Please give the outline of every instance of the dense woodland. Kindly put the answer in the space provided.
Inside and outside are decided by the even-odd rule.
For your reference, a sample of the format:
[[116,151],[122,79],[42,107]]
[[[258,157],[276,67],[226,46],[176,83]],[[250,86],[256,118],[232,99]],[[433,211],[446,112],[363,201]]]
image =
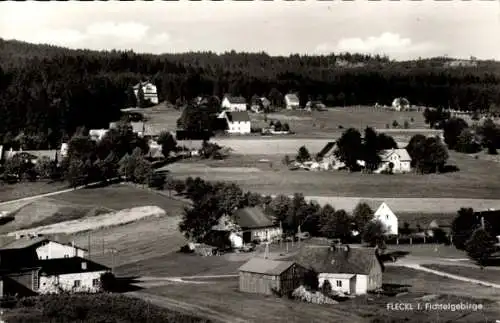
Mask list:
[[283,95],[291,91],[298,92],[303,104],[310,98],[321,99],[328,105],[358,105],[390,104],[393,98],[403,96],[408,98],[412,104],[477,110],[496,109],[500,103],[500,64],[492,61],[480,61],[477,67],[444,67],[445,58],[441,58],[403,62],[394,62],[385,57],[347,54],[322,56],[300,56],[276,57],[261,53],[241,53],[231,52],[220,55],[209,52],[157,55],[137,54],[132,52],[75,50],[45,45],[37,45],[0,39],[0,139],[5,144],[22,143],[25,149],[40,149],[58,146],[62,139],[72,135],[79,126],[90,128],[107,127],[108,123],[119,118],[120,109],[134,104],[130,87],[142,79],[149,79],[157,85],[160,99],[172,102],[187,100],[199,95],[214,95],[221,96],[226,93],[245,96],[248,100],[255,94],[268,96],[274,105],[282,105]]

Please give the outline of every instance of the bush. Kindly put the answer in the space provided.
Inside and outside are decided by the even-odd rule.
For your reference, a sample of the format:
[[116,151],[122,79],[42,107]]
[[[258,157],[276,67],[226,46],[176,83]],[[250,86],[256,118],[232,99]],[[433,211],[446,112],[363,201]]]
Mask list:
[[405,119],[403,127],[406,129],[408,129],[410,126],[409,122],[406,120]]
[[413,122],[415,121],[413,117],[411,117],[410,120],[410,122],[414,123]]
[[174,189],[176,192],[176,193],[180,195],[181,194],[186,190],[186,183],[184,181],[180,180],[175,180],[174,183]]
[[399,124],[397,120],[394,120],[392,123],[393,128],[395,128],[399,127]]
[[344,127],[342,125],[338,125],[338,129],[343,129]]
[[387,129],[391,128],[390,127],[389,123],[388,125],[387,123],[385,127],[387,128],[385,129]]

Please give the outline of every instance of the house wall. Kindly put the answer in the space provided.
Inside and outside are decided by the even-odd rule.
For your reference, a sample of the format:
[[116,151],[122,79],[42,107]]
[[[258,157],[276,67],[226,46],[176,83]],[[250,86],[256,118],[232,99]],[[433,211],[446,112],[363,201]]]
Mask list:
[[368,275],[357,274],[356,277],[355,294],[358,295],[363,295],[367,293],[368,289]]
[[228,99],[226,98],[225,97],[222,101],[221,106],[225,109],[229,110],[230,111],[246,111],[247,109],[247,104],[245,103],[240,104],[230,103]]
[[378,220],[383,223],[384,226],[386,230],[386,235],[397,235],[398,233],[398,221],[397,217],[389,212],[385,212],[381,211],[380,213],[376,213],[375,215],[375,219]]
[[[144,99],[147,100],[151,101],[151,103],[155,104],[159,104],[157,92],[157,87],[154,85],[150,83],[145,83],[142,88],[144,95]],[[138,90],[134,89],[134,93],[137,98],[138,95]]]
[[368,278],[368,284],[367,289],[368,291],[372,291],[382,287],[382,269],[380,265],[376,265],[378,266],[373,267],[370,272]]
[[[59,287],[65,291],[72,292],[98,292],[100,289],[100,285],[95,286],[92,281],[96,279],[100,281],[100,276],[107,271],[98,271],[94,272],[76,273],[70,274],[66,274],[50,276],[40,276],[39,283],[39,287],[38,291],[42,294],[57,293],[59,292]],[[80,287],[76,288],[74,286],[75,281],[80,280]]]
[[282,236],[282,230],[278,227],[271,227],[267,228],[262,228],[249,230],[251,231],[251,240],[265,241],[266,240],[272,240]]
[[[340,277],[335,273],[320,273],[318,276],[319,286],[320,288],[327,279],[329,281],[333,291],[337,291],[348,294],[354,294],[356,290],[355,291],[356,283],[356,275],[351,278]],[[337,286],[337,281],[341,281],[341,286]]]
[[37,248],[36,252],[39,259],[46,259],[65,258],[78,257],[85,258],[86,252],[82,249],[66,245],[64,245],[51,241],[44,245]]
[[245,272],[239,272],[239,288],[241,292],[256,293],[268,295],[272,295],[272,289],[275,289],[279,290],[280,286],[280,281],[279,276],[272,276],[268,275]]
[[229,122],[228,120],[228,128],[227,132],[230,133],[247,134],[251,132],[251,123],[250,121],[244,122]]
[[3,287],[3,295],[13,295],[17,294],[22,295],[26,295],[25,291],[29,292],[36,289],[36,279],[38,274],[37,270],[27,270],[15,273],[11,273],[5,276]]
[[303,280],[306,270],[305,268],[297,264],[293,264],[293,265],[279,276],[280,279],[278,289],[283,293],[287,293],[292,291],[299,287],[303,282]]

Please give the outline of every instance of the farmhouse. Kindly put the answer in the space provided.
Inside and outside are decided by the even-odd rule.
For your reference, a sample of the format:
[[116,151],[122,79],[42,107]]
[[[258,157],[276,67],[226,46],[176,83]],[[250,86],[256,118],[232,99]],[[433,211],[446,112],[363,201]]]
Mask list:
[[398,235],[398,219],[397,217],[385,202],[383,202],[379,207],[374,214],[374,220],[377,220],[381,222],[384,226],[386,231],[385,234],[388,235]]
[[290,109],[288,110],[295,109],[299,109],[300,107],[300,102],[299,97],[295,94],[286,94],[284,100],[285,98],[285,101],[286,109]]
[[270,241],[274,239],[282,237],[282,231],[280,227],[274,224],[270,216],[266,215],[261,207],[246,207],[238,209],[234,212],[233,217],[235,224],[239,226],[243,233],[243,242],[248,243],[254,241]]
[[407,173],[411,171],[411,158],[406,149],[402,148],[403,149],[394,149],[384,150],[380,153],[380,157],[381,161],[379,168],[374,173],[379,173],[385,171],[391,171],[394,173]]
[[376,249],[372,248],[352,248],[346,245],[334,246],[305,245],[300,249],[296,259],[297,263],[308,269],[312,269],[318,273],[318,278],[320,287],[327,280],[329,281],[333,291],[341,292],[353,295],[362,295],[381,288],[382,284],[382,280],[383,266]]
[[252,258],[239,268],[239,289],[241,292],[265,294],[266,295],[272,295],[273,291],[285,294],[296,289],[301,283],[306,270],[302,266],[290,261],[280,261],[261,258]]
[[394,109],[397,111],[408,111],[410,108],[410,102],[405,98],[404,98],[400,97],[402,98],[397,98],[393,100],[392,105],[393,109]]
[[246,111],[247,109],[247,104],[246,99],[240,96],[235,97],[233,96],[226,95],[223,99],[221,103],[222,108],[228,111]]
[[144,94],[144,100],[149,101],[154,104],[158,104],[159,102],[158,98],[157,87],[152,83],[148,81],[146,82],[140,82],[133,86],[134,93],[137,99],[138,99],[138,92],[140,87],[142,87],[142,90]]
[[224,111],[217,117],[222,119],[222,118],[226,119],[227,125],[228,126],[226,132],[234,134],[247,134],[251,133],[251,123],[250,118],[247,111],[235,111],[231,112],[227,111]]
[[100,278],[102,274],[111,271],[108,267],[80,257],[74,257],[72,258],[63,258],[43,260],[39,262],[39,278],[35,290],[41,294],[56,293],[60,291],[75,292],[96,292],[100,291]]
[[335,157],[334,152],[336,147],[336,143],[337,142],[333,141],[332,142],[328,142],[321,151],[317,154],[316,158],[319,163],[321,168],[326,170],[331,169],[338,169],[341,167],[346,166]]
[[253,102],[252,103],[251,110],[254,112],[259,113],[263,111],[267,111],[270,107],[271,103],[267,98],[263,97],[259,98],[258,98]]
[[27,263],[35,261],[39,259],[53,259],[77,257],[85,257],[87,252],[86,249],[76,246],[73,244],[69,245],[57,242],[44,237],[36,237],[34,238],[22,238],[14,240],[0,247],[0,255],[4,261],[19,263],[19,261],[23,261],[23,263]]

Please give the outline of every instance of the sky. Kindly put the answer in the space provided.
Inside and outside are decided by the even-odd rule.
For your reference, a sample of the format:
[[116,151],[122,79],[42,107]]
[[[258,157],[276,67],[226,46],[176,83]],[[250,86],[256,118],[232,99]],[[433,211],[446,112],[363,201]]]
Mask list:
[[384,54],[393,59],[402,60],[448,55],[457,58],[500,59],[500,1],[405,1],[301,1],[287,2],[278,0],[245,2],[229,1],[212,2],[208,1],[190,2],[182,0],[178,2],[155,1],[151,2],[120,2],[116,1],[102,2],[0,2],[0,38],[15,39],[35,43],[45,43],[73,48],[134,50],[143,53],[174,53],[190,51],[211,51],[220,53],[227,51],[266,52],[272,55],[288,55],[294,53],[314,55],[344,52],[376,54]]

